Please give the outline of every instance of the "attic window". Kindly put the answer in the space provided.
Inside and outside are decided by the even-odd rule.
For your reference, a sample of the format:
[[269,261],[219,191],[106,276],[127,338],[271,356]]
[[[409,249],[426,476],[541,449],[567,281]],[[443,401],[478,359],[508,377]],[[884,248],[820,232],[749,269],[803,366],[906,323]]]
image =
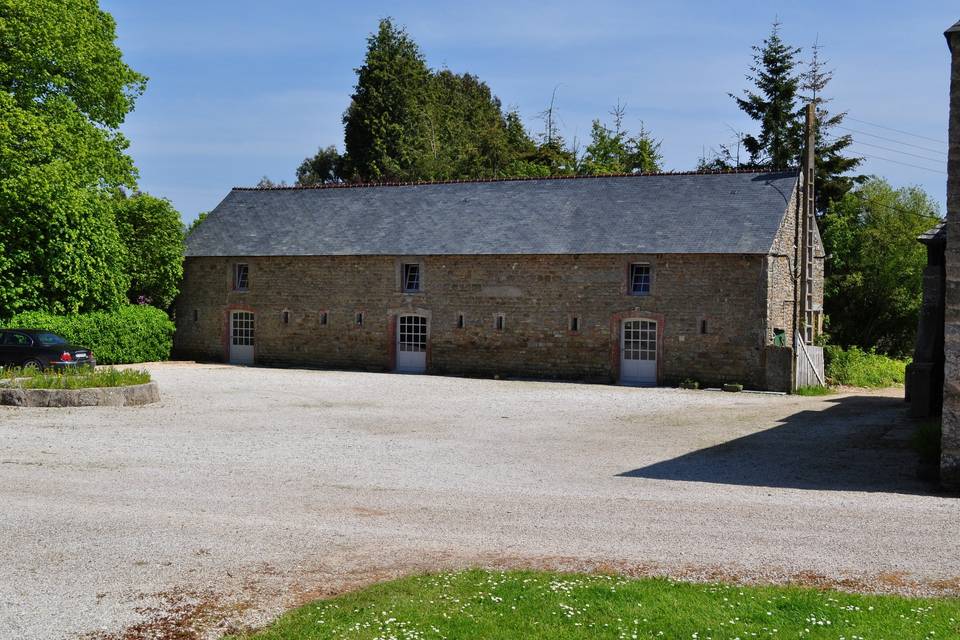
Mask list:
[[420,291],[420,264],[416,263],[404,263],[402,266],[402,274],[403,292],[415,292]]
[[235,291],[247,291],[249,284],[249,265],[245,263],[236,263],[234,266],[233,282]]
[[581,327],[581,322],[579,316],[572,316],[570,319],[570,332],[579,332]]
[[651,286],[651,268],[650,264],[644,263],[632,263],[630,266],[630,272],[629,290],[631,295],[649,295]]

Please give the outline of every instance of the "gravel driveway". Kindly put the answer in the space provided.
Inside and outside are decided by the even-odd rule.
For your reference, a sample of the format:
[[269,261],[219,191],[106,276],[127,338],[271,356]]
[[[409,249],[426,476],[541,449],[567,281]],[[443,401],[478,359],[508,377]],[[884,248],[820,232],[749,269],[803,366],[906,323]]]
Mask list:
[[812,398],[549,383],[250,368],[172,363],[148,367],[161,386],[162,402],[142,408],[30,409],[0,408],[0,637],[49,639],[101,631],[95,637],[162,637],[169,627],[193,625],[215,635],[232,623],[257,624],[294,603],[402,573],[470,565],[605,568],[640,574],[837,584],[855,589],[925,593],[960,593],[960,499],[938,495],[915,478],[915,458],[904,439],[905,409],[897,391]]

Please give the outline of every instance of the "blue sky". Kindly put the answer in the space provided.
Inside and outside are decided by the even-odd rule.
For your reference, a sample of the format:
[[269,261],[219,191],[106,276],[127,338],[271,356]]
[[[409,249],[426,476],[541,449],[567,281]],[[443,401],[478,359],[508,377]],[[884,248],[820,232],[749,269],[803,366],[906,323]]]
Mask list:
[[517,107],[532,132],[542,129],[536,115],[544,109],[555,86],[563,134],[568,140],[588,138],[592,118],[605,118],[618,100],[626,106],[626,126],[637,128],[640,122],[661,141],[666,170],[691,170],[704,150],[729,141],[732,130],[753,131],[753,124],[742,116],[727,93],[743,90],[752,46],[767,36],[772,20],[780,18],[784,39],[808,51],[817,38],[836,73],[828,92],[836,109],[848,110],[859,154],[871,156],[862,171],[887,177],[895,186],[920,185],[942,204],[945,199],[948,55],[942,32],[960,17],[960,7],[953,1],[736,2],[487,2],[463,4],[444,2],[333,2],[222,0],[101,0],[101,6],[117,19],[119,44],[129,65],[150,77],[147,91],[123,127],[141,175],[141,189],[172,200],[187,221],[214,207],[232,187],[253,185],[263,176],[293,182],[296,166],[320,146],[343,145],[341,118],[355,82],[354,68],[362,63],[367,37],[382,16],[391,16],[419,42],[430,66],[477,74],[507,106]]

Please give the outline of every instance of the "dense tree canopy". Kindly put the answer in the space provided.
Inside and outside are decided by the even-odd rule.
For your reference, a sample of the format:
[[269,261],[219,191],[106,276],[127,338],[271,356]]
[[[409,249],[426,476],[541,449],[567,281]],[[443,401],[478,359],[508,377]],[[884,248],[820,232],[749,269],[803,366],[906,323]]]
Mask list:
[[423,158],[423,130],[426,123],[427,90],[430,74],[419,47],[402,28],[395,27],[390,19],[382,19],[377,32],[368,38],[368,47],[364,64],[357,70],[357,82],[351,103],[344,115],[347,174],[364,181],[407,180],[415,178]]
[[595,119],[592,125],[591,140],[579,165],[579,173],[591,175],[617,173],[655,172],[660,170],[662,157],[659,151],[660,143],[652,139],[642,126],[638,134],[633,136],[622,127],[624,109],[619,106],[614,111],[614,127],[611,129]]
[[828,256],[825,289],[825,308],[833,341],[843,346],[853,345],[869,350],[873,348],[893,356],[907,356],[912,349],[921,302],[922,274],[926,262],[925,249],[916,239],[918,235],[934,226],[939,220],[938,205],[919,188],[895,189],[882,179],[872,178],[832,204],[823,218],[823,240]]
[[167,200],[153,197],[146,194],[137,194],[129,198],[118,199],[116,210],[116,224],[125,245],[124,270],[130,280],[127,297],[130,302],[148,303],[164,309],[169,307],[177,294],[183,271],[184,233],[180,215]]
[[[334,181],[400,181],[544,176],[582,172],[595,173],[608,169],[615,172],[651,170],[659,165],[658,144],[643,131],[634,137],[618,129],[603,139],[594,139],[593,154],[581,165],[577,153],[567,145],[556,126],[554,97],[544,119],[546,128],[537,141],[527,132],[517,111],[505,109],[486,83],[473,74],[430,70],[418,46],[404,30],[395,26],[390,19],[382,19],[376,33],[370,36],[364,64],[357,69],[357,85],[343,120],[345,127],[345,152],[342,157],[332,145],[321,149],[314,157],[306,158],[297,170],[298,185],[307,186]],[[602,127],[595,135],[604,134]]]
[[94,0],[2,0],[0,8],[0,234],[0,319],[28,309],[65,313],[117,307],[126,300],[130,283],[127,243],[137,239],[122,235],[117,225],[117,201],[125,189],[135,188],[136,170],[126,151],[128,143],[117,129],[144,89],[146,79],[125,65],[115,44],[114,21]]

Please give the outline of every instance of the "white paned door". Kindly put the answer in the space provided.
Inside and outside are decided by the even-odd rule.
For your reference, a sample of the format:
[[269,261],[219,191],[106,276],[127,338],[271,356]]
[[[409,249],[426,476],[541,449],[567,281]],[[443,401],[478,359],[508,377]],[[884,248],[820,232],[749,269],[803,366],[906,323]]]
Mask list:
[[655,386],[657,382],[657,325],[655,321],[639,319],[629,319],[623,321],[621,329],[621,345],[620,380],[622,384],[645,386]]
[[426,371],[426,358],[428,321],[426,317],[415,315],[405,315],[398,317],[396,371],[404,373],[422,373]]
[[246,311],[232,311],[230,321],[230,339],[229,362],[235,364],[254,364],[254,314]]

